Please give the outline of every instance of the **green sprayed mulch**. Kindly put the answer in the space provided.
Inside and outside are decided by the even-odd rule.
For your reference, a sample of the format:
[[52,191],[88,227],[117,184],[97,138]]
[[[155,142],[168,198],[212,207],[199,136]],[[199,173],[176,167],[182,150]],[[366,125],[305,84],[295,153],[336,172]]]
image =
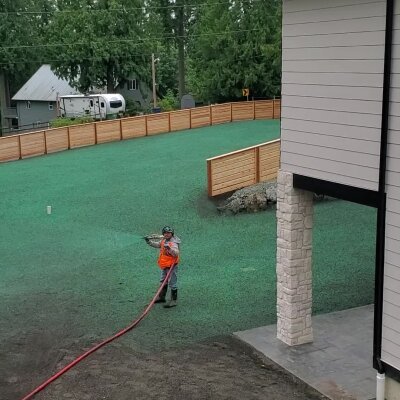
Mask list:
[[[151,298],[156,289],[159,272],[155,264],[157,251],[146,246],[141,236],[157,231],[165,224],[172,225],[182,240],[182,261],[179,272],[179,307],[170,311],[158,306],[138,328],[121,339],[144,350],[188,343],[212,336],[274,323],[276,311],[275,255],[276,251],[276,223],[274,210],[250,215],[220,216],[206,194],[206,158],[277,138],[279,134],[279,121],[252,121],[211,127],[90,147],[12,163],[0,165],[1,208],[0,213],[0,269],[0,336],[4,344],[20,333],[50,329],[60,331],[60,340],[87,335],[98,337],[108,336],[131,322]],[[340,201],[319,202],[315,208],[314,251],[314,310],[320,313],[363,305],[373,301],[375,213],[373,209]],[[46,205],[52,205],[52,215],[46,215]]]

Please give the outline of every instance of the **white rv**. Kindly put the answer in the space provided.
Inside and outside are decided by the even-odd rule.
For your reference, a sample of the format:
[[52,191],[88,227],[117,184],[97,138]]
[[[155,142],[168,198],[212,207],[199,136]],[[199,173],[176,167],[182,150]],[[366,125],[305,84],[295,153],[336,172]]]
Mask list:
[[111,119],[116,118],[117,115],[125,111],[125,100],[123,96],[119,94],[95,94],[91,95],[67,95],[59,97],[59,104],[60,114],[62,117],[73,118],[87,116],[97,120]]

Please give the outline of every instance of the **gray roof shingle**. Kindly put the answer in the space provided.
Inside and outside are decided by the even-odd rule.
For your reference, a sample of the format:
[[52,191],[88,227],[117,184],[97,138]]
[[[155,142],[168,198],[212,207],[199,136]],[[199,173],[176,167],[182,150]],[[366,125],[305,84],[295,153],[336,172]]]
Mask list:
[[23,86],[15,95],[11,100],[20,101],[56,101],[57,93],[60,95],[79,94],[79,93],[76,89],[72,88],[66,80],[58,78],[52,71],[49,65],[42,65],[36,72]]

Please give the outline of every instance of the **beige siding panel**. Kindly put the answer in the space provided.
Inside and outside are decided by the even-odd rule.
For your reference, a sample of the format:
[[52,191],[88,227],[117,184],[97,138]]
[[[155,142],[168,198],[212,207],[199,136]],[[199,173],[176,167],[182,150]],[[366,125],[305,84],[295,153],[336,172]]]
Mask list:
[[267,101],[256,101],[255,104],[255,119],[272,119],[274,116],[273,101],[269,100],[265,100]]
[[190,129],[190,110],[186,109],[188,110],[183,110],[172,112],[170,114],[170,125],[171,131],[176,131]]
[[117,141],[121,139],[121,123],[119,119],[114,121],[110,121],[98,122],[96,123],[97,135],[97,143],[103,143],[108,142]]
[[398,240],[398,239],[400,236],[400,227],[397,227],[388,223],[386,227],[386,237]]
[[68,127],[63,127],[65,128],[60,128],[52,129],[45,131],[46,136],[47,152],[48,153],[63,151],[68,149]]
[[[393,253],[400,253],[400,240],[393,239],[387,236],[386,234],[385,245],[387,250],[392,252]],[[385,269],[385,273],[390,276],[391,276],[396,279],[400,280],[400,268],[396,267],[394,267],[398,272],[397,276],[393,275],[393,277],[388,271],[389,266],[390,268],[390,264],[387,264]]]
[[304,143],[304,144],[315,145],[316,142],[322,147],[351,151],[378,156],[380,155],[380,143],[377,141],[361,140],[344,137],[338,137],[324,134],[304,132],[285,129],[281,129],[281,135],[285,142]]
[[[317,35],[325,35],[352,32],[371,32],[384,30],[385,24],[385,17],[360,18],[356,19],[343,19],[336,21],[321,22],[317,21],[312,23],[286,25],[286,15],[283,20],[284,26],[283,37],[302,35],[300,36]],[[344,14],[342,18],[346,18]]]
[[[281,126],[282,138],[285,130],[300,132],[304,132],[327,135],[339,138],[351,138],[356,140],[380,142],[380,128],[371,128],[347,125],[339,123],[317,122],[304,120],[285,118],[281,120]],[[362,146],[363,142],[361,142],[360,147]]]
[[39,132],[20,135],[21,145],[21,157],[26,158],[45,154],[45,138],[44,131]]
[[353,85],[357,82],[358,84],[364,86],[336,86],[328,85],[328,78],[324,84],[298,84],[286,83],[282,84],[282,96],[284,96],[284,101],[283,103],[285,107],[291,103],[287,101],[291,101],[289,96],[299,96],[319,99],[324,98],[332,100],[336,99],[339,107],[343,101],[344,102],[350,100],[365,101],[362,103],[373,102],[380,102],[382,95],[382,86],[372,87],[373,83],[370,82],[368,77],[361,82],[360,77],[356,81],[352,81]]
[[69,127],[70,137],[70,147],[75,148],[92,145],[96,144],[95,143],[95,124],[85,124],[83,125],[77,125]]
[[400,174],[395,172],[387,171],[386,175],[387,177],[387,185],[389,186],[400,187]]
[[384,55],[384,45],[378,45],[374,46],[369,45],[365,46],[358,46],[356,54],[353,47],[336,47],[310,48],[282,49],[282,57],[284,61],[306,60],[310,61],[319,60],[340,60],[381,60]]
[[[287,85],[316,85],[331,86],[330,90],[334,91],[334,94],[329,94],[328,97],[344,98],[356,98],[352,87],[365,87],[382,88],[383,84],[383,78],[381,74],[337,73],[332,73],[328,74],[316,71],[312,73],[295,71],[289,72],[282,71],[282,81],[283,93],[296,94],[291,92]],[[372,98],[373,99],[380,98],[376,91]],[[368,100],[368,97],[363,96],[362,99]],[[324,97],[324,91],[322,91],[322,97]],[[357,93],[358,97],[361,94]]]
[[383,60],[370,60],[366,62],[362,60],[335,60],[333,63],[332,60],[311,60],[313,61],[306,60],[286,61],[284,59],[282,71],[287,72],[306,72],[308,73],[313,72],[336,73],[356,73],[381,74],[383,73]]
[[147,135],[152,135],[169,132],[169,113],[159,113],[161,114],[156,114],[148,115],[147,118]]
[[388,364],[398,369],[398,365],[400,365],[400,359],[395,357],[389,353],[385,352],[387,351],[382,350],[382,354],[381,359],[387,363]]
[[[294,12],[285,14],[284,24],[298,24],[313,23],[316,21],[342,21],[344,17],[344,9],[334,4],[337,7],[322,8],[318,5],[318,9],[312,9],[305,11]],[[346,19],[352,19],[371,17],[378,17],[376,16],[384,17],[386,14],[385,2],[381,1],[382,2],[371,3],[366,7],[362,7],[358,4],[351,4],[347,3],[345,9]]]
[[314,178],[326,180],[332,182],[338,183],[371,190],[378,190],[378,183],[370,180],[360,178],[360,177],[349,176],[345,174],[340,174],[328,168],[311,168],[307,166],[302,165],[302,160],[295,160],[296,163],[292,163],[287,161],[283,159],[283,152],[281,155],[281,166],[280,168],[286,171]]
[[389,290],[384,290],[383,296],[384,304],[384,308],[386,303],[388,303],[398,306],[396,305],[400,304],[400,294],[397,293]]
[[398,200],[400,199],[400,188],[398,187],[392,187],[388,188],[387,186],[387,194],[389,199],[393,199]]
[[310,97],[311,95],[308,91],[304,91],[302,96],[285,95],[284,102],[285,107],[304,108],[308,109],[321,110],[345,112],[354,112],[362,114],[375,114],[380,116],[382,111],[382,105],[380,101],[370,101],[372,100],[364,101],[359,99],[355,100],[343,99],[338,99],[326,97]]
[[282,107],[282,118],[289,118],[302,120],[306,120],[312,122],[320,122],[337,123],[339,120],[341,124],[362,127],[380,128],[381,122],[381,116],[379,115],[354,113],[344,112],[330,111],[307,109]]
[[194,128],[202,127],[211,125],[211,111],[210,107],[198,107],[200,108],[195,108],[191,109],[191,127]]
[[385,351],[392,351],[393,345],[394,343],[396,349],[393,355],[400,358],[400,321],[392,317],[383,314],[383,325],[384,325],[382,334],[383,340],[386,342]]
[[[400,254],[386,249],[385,254],[385,261],[390,264],[397,267],[400,267]],[[395,292],[400,293],[400,285],[396,282],[391,282],[389,277],[387,280],[385,276],[385,281],[384,286],[389,289]],[[395,224],[395,226],[400,226],[397,224]]]
[[231,122],[232,112],[231,103],[227,104],[215,105],[211,107],[212,119],[211,118],[212,122],[213,125]]
[[396,73],[396,71],[393,71],[391,78],[391,87],[398,88],[400,88],[400,73]]
[[255,119],[254,118],[254,106],[253,102],[242,102],[238,103],[232,103],[232,121],[247,120]]
[[345,46],[351,47],[360,46],[377,46],[384,45],[385,41],[385,31],[383,30],[379,32],[362,32],[333,34],[329,35],[329,42],[327,46],[326,37],[323,35],[302,36],[294,37],[282,37],[282,48],[284,49],[313,48]]
[[330,9],[338,7],[343,7],[345,13],[346,8],[356,4],[362,5],[366,4],[371,3],[371,0],[335,0],[334,4],[331,0],[318,0],[318,3],[316,5],[316,0],[286,0],[283,2],[283,6],[285,13],[299,12],[303,11],[308,10],[312,11],[316,9]]
[[12,161],[17,160],[20,158],[19,138],[18,136],[9,136],[11,137],[6,137],[0,138],[0,162]]
[[127,139],[146,136],[146,117],[144,116],[139,116],[141,117],[137,117],[127,118],[122,120],[122,135],[123,139]]
[[383,313],[387,315],[395,318],[399,318],[400,314],[400,307],[395,305],[388,302],[385,302],[383,306]]
[[350,168],[350,165],[367,167],[379,169],[379,165],[380,157],[377,155],[368,154],[346,150],[334,149],[321,146],[321,142],[317,145],[313,145],[300,143],[296,143],[283,140],[282,143],[282,151],[286,153],[298,154],[301,155],[311,157],[321,158],[325,160],[338,161],[349,165],[345,168]]

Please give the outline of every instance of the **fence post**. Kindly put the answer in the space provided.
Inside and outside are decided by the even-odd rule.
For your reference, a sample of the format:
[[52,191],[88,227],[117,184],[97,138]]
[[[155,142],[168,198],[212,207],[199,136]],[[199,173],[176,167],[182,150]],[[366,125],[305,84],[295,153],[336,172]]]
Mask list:
[[72,149],[71,148],[70,132],[70,130],[69,126],[67,126],[67,130],[68,146],[68,150]]
[[47,154],[47,143],[46,130],[44,130],[43,133],[44,138],[45,154]]
[[189,111],[190,126],[190,129],[192,129],[192,108],[190,108]]
[[94,129],[95,133],[94,131],[95,137],[95,145],[99,144],[98,143],[98,139],[97,128],[97,122],[95,122],[94,125]]
[[145,136],[148,136],[148,124],[147,115],[144,116],[145,120]]
[[257,119],[256,118],[256,111],[255,106],[255,102],[253,99],[253,120]]
[[228,104],[230,104],[230,122],[233,122],[233,111],[232,102]]
[[171,132],[171,112],[168,112],[168,132]]
[[22,152],[21,139],[21,135],[18,135],[18,139],[19,153],[19,159],[22,159]]
[[275,99],[273,99],[272,102],[272,119],[275,119]]
[[123,140],[123,136],[122,125],[122,119],[120,118],[119,122],[120,136],[120,140]]
[[210,127],[212,124],[212,110],[211,105],[210,103],[209,109],[209,113]]
[[259,183],[260,181],[260,149],[258,145],[255,149],[255,152],[256,168],[255,174],[256,178],[256,183]]
[[207,160],[207,172],[208,190],[208,196],[211,197],[212,195],[212,169],[211,160]]

